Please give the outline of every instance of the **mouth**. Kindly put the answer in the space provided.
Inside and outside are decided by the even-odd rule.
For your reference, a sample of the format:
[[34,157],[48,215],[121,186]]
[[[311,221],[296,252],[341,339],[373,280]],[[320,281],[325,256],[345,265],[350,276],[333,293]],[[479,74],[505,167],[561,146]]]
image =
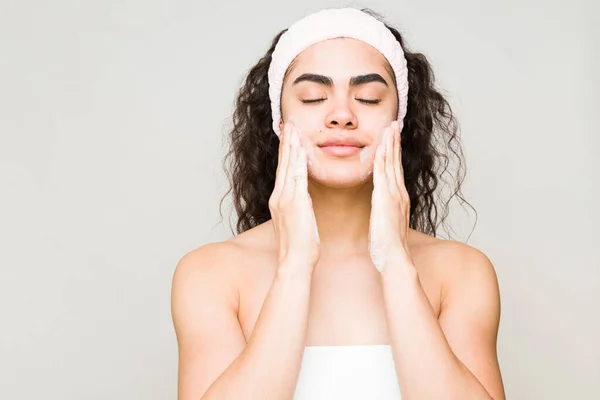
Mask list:
[[333,144],[331,145],[319,146],[322,151],[328,154],[339,157],[343,157],[352,156],[357,154],[366,146],[360,146],[341,144]]
[[321,151],[330,155],[338,157],[347,157],[356,155],[360,153],[362,149],[366,147],[366,144],[357,138],[345,135],[334,135],[317,145]]

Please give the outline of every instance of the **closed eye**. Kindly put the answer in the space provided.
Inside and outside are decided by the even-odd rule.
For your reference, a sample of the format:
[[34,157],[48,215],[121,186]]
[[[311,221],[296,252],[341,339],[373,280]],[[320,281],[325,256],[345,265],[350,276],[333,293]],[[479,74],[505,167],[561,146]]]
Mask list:
[[325,98],[322,98],[318,99],[311,99],[301,100],[303,104],[304,103],[315,103],[326,100]]
[[[381,102],[381,100],[377,99],[372,100],[370,99],[355,99],[358,101],[362,103],[369,104],[373,104],[373,105],[377,104]],[[301,100],[303,104],[304,103],[309,103],[307,104],[313,103],[317,103],[326,100],[325,98],[321,98],[319,99],[309,99]]]
[[368,104],[377,104],[381,102],[381,100],[377,99],[372,100],[364,99],[355,99],[358,100],[360,102]]

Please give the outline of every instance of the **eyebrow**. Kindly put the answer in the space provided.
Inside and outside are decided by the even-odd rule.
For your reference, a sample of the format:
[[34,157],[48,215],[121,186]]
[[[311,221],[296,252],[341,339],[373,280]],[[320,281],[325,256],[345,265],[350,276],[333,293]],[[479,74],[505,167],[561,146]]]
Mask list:
[[[379,74],[375,73],[370,74],[362,75],[351,77],[349,84],[350,87],[354,87],[365,84],[373,82],[378,82],[383,83],[386,87],[390,87],[389,86],[386,80]],[[329,77],[317,74],[306,73],[301,75],[293,81],[293,85],[297,84],[304,81],[308,81],[329,87],[333,87],[333,80]]]

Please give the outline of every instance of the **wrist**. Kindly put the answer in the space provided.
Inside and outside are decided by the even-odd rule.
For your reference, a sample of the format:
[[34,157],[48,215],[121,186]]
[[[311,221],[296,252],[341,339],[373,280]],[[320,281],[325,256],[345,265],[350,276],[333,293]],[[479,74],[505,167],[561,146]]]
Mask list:
[[306,279],[311,280],[312,278],[312,273],[314,269],[314,265],[309,262],[292,259],[283,259],[279,264],[276,272],[276,276],[283,279],[302,280]]
[[411,286],[420,283],[417,270],[413,262],[406,257],[391,257],[387,260],[381,273],[383,282],[385,288],[388,286],[392,287],[392,290],[398,290],[399,285],[403,286],[407,285]]

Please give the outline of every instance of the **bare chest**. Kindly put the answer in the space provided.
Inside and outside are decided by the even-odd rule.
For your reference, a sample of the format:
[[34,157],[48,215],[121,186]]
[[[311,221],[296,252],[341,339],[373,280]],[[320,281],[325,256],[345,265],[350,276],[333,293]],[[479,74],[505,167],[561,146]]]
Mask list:
[[[370,261],[368,254],[349,257],[320,260],[312,275],[306,345],[353,345],[390,344],[385,315],[385,302],[383,297],[381,277]],[[240,294],[239,319],[246,341],[250,338],[266,296],[271,286],[276,269],[276,259],[264,256],[258,258],[250,265],[246,264],[240,272],[239,289]],[[423,274],[420,278],[425,291],[434,309],[439,314],[440,303],[439,290],[434,280]]]

